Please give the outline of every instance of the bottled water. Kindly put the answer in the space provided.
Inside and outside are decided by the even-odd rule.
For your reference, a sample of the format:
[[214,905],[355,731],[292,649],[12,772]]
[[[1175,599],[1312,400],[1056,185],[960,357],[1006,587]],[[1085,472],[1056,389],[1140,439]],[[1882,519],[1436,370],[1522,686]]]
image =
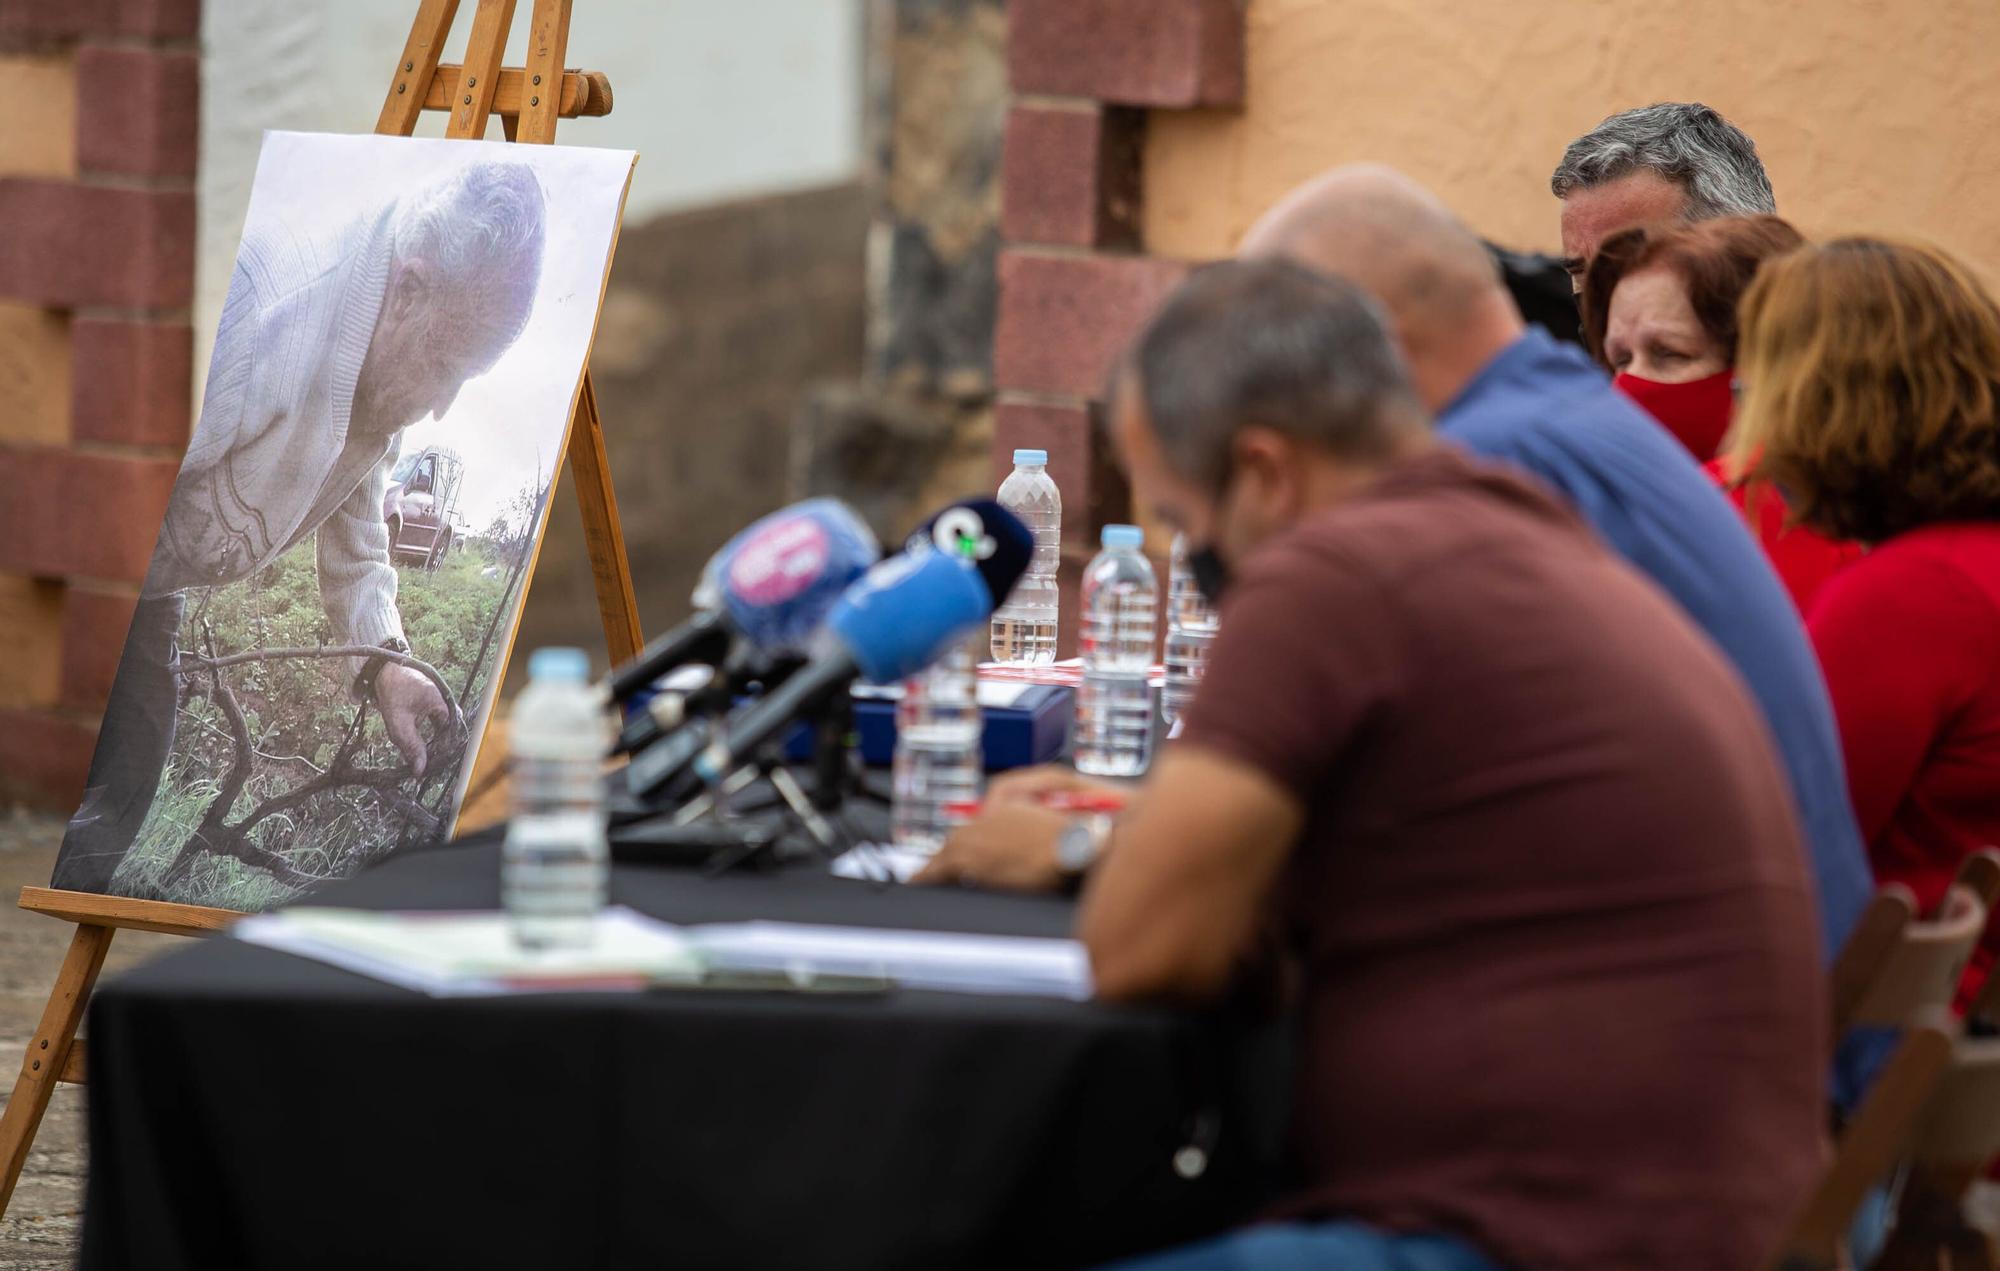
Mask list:
[[935,853],[953,827],[967,818],[964,806],[979,801],[983,784],[982,718],[977,701],[972,659],[968,650],[960,646],[928,670],[906,681],[897,714],[897,736],[893,764],[891,811],[891,842],[900,847]]
[[594,917],[605,905],[608,876],[607,822],[602,770],[610,739],[609,719],[602,699],[586,682],[589,661],[580,649],[543,647],[529,659],[530,683],[514,705],[509,731],[513,808],[503,847],[501,896],[517,940],[526,947],[575,947],[589,942]]
[[1162,717],[1169,726],[1175,725],[1192,700],[1203,675],[1210,647],[1218,630],[1218,614],[1198,587],[1187,561],[1185,535],[1176,535],[1172,546],[1167,616],[1167,634],[1164,648],[1165,680],[1162,698]]
[[1133,525],[1107,525],[1102,534],[1103,549],[1084,574],[1081,591],[1082,614],[1079,639],[1083,676],[1077,710],[1074,761],[1077,772],[1098,776],[1137,776],[1148,768],[1152,748],[1153,704],[1148,676],[1154,659],[1158,591],[1154,570],[1141,552],[1143,532]]
[[1054,662],[1059,605],[1058,582],[1060,555],[1061,498],[1055,483],[1047,471],[1047,453],[1042,450],[1021,449],[1014,452],[1015,469],[1000,487],[996,501],[1023,521],[1034,535],[1035,547],[1028,569],[994,614],[991,629],[991,652],[996,662],[1018,665],[1045,665]]

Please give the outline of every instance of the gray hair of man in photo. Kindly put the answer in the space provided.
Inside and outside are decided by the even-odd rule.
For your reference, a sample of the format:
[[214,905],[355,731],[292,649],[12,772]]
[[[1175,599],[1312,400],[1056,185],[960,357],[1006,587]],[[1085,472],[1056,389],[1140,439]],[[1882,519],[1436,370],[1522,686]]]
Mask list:
[[1152,319],[1125,364],[1165,458],[1182,476],[1217,491],[1227,481],[1232,438],[1244,427],[1259,424],[1346,458],[1368,461],[1389,452],[1411,430],[1426,427],[1426,418],[1377,302],[1357,286],[1278,257],[1207,265],[1190,276]]
[[505,349],[524,329],[539,285],[546,229],[546,196],[532,168],[522,163],[488,162],[471,165],[415,195],[398,209],[391,235],[396,262],[425,261],[431,266],[443,297],[449,297],[459,311],[480,321],[481,343]]
[[1686,193],[1685,219],[1704,220],[1733,215],[1775,214],[1774,191],[1752,139],[1713,109],[1701,103],[1657,103],[1611,115],[1567,147],[1550,180],[1551,190],[1557,198],[1613,181],[1639,170],[1650,170],[1679,186]]
[[381,434],[413,424],[428,414],[442,420],[465,383],[489,370],[526,329],[540,283],[546,231],[546,200],[538,178],[527,164],[489,161],[468,166],[399,203],[390,228],[390,270],[386,293],[356,385],[353,415],[360,429]]

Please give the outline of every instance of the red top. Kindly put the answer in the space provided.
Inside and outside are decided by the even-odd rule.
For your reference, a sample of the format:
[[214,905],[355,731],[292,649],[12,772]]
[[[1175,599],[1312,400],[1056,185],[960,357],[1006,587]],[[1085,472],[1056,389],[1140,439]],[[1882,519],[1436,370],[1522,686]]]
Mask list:
[[[1767,487],[1759,501],[1755,530],[1765,552],[1801,614],[1807,614],[1819,589],[1836,573],[1862,555],[1862,548],[1854,542],[1830,539],[1802,526],[1788,528],[1785,524],[1786,509],[1782,498]],[[1706,462],[1703,469],[1721,487],[1748,522],[1749,516],[1746,487],[1732,484],[1723,471],[1721,459]]]
[[[2000,845],[2000,521],[1932,525],[1894,537],[1847,568],[1823,589],[1808,617],[1808,627],[1822,663],[1843,740],[1852,801],[1878,880],[1906,883],[1926,909],[1938,903],[1963,857],[1983,846]],[[2000,947],[2000,936],[1990,929],[1970,983],[1976,984]]]

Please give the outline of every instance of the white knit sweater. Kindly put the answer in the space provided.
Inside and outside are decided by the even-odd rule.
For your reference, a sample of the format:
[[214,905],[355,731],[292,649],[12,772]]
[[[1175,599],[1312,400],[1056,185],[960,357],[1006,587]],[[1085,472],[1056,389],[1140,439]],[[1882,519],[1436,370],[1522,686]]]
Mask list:
[[147,597],[237,581],[266,566],[316,529],[319,591],[336,642],[373,645],[403,634],[381,503],[402,436],[349,436],[355,385],[383,302],[392,256],[392,208],[356,220],[336,234],[315,242],[273,226],[244,236],[224,306],[198,424],[178,477],[144,588]]

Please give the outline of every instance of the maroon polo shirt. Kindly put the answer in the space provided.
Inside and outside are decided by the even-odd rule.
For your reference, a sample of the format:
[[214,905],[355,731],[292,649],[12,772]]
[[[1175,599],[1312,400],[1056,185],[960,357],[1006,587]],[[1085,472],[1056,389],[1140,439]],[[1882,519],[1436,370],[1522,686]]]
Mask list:
[[1813,892],[1787,785],[1760,715],[1726,661],[1663,594],[1603,549],[1569,510],[1517,479],[1440,448],[1404,462],[1366,490],[1305,520],[1255,553],[1238,574],[1183,741],[1259,768],[1301,800],[1308,819],[1271,901],[1302,967],[1302,1051],[1293,1116],[1301,1183],[1283,1211],[1457,1234],[1523,1271],[1750,1270],[1770,1254],[1822,1162],[1825,991]]

